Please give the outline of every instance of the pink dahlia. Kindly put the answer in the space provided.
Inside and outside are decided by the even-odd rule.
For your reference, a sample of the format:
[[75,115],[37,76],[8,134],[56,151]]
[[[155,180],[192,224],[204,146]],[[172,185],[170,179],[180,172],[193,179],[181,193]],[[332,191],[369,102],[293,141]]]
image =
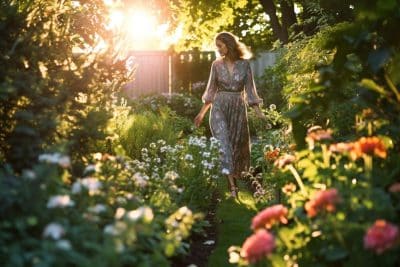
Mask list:
[[261,229],[246,239],[243,245],[241,250],[240,255],[251,263],[255,263],[264,257],[270,255],[274,249],[276,245],[274,236],[265,229]]
[[396,226],[383,220],[376,220],[373,226],[368,229],[364,237],[364,248],[372,250],[379,254],[390,248],[395,244],[399,237],[399,228]]
[[337,189],[333,188],[331,189],[318,191],[312,199],[305,204],[305,210],[306,210],[309,217],[313,217],[316,216],[319,211],[324,210],[331,212],[335,211],[336,207],[335,205],[339,202],[340,202],[340,197],[338,193]]
[[266,228],[270,229],[274,223],[279,222],[286,224],[288,221],[286,217],[288,213],[288,209],[282,205],[278,204],[267,208],[257,214],[252,220],[251,229],[255,230],[257,229],[266,227]]

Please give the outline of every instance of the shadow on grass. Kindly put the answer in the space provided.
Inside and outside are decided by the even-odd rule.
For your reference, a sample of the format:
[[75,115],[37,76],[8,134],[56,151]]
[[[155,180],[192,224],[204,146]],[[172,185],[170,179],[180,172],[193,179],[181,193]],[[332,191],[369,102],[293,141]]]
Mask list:
[[217,230],[217,244],[215,249],[209,258],[207,267],[215,267],[232,266],[229,262],[229,256],[227,251],[230,246],[241,246],[246,238],[252,233],[250,227],[252,217],[257,213],[255,202],[251,193],[243,181],[238,181],[239,191],[239,198],[237,199],[231,198],[227,189],[227,185],[225,179],[221,179],[218,183],[218,190],[221,197],[220,202],[217,206],[216,214]]

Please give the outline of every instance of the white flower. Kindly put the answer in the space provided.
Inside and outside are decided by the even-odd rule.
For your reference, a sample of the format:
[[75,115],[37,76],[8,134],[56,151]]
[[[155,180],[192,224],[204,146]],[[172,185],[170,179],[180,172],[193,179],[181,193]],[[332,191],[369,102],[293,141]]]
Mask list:
[[97,204],[94,206],[92,206],[88,208],[88,211],[94,213],[98,214],[99,213],[105,212],[107,209],[105,205],[101,204]]
[[173,181],[177,179],[178,177],[179,179],[179,174],[174,171],[169,171],[165,173],[164,179],[168,179]]
[[137,172],[133,175],[133,177],[132,178],[138,186],[143,188],[144,187],[148,184],[149,177],[146,175],[141,174],[143,173]]
[[151,147],[149,148],[155,149],[156,148],[156,144],[153,142],[152,143],[151,142],[149,146]]
[[139,220],[139,219],[143,219],[143,221],[148,223],[152,221],[154,217],[154,215],[152,209],[148,207],[139,207],[138,209],[130,211],[127,214],[127,218],[135,222]]
[[125,215],[126,211],[124,208],[120,207],[118,207],[114,216],[114,218],[118,220],[119,219],[120,219]]
[[229,173],[230,175],[230,171],[226,168],[223,168],[222,170],[222,174],[228,175]]
[[125,222],[119,221],[114,224],[112,224],[106,225],[103,231],[104,231],[104,233],[115,236],[120,234],[127,229],[127,226]]
[[50,198],[47,203],[47,208],[55,208],[59,207],[63,208],[64,207],[69,207],[74,206],[74,202],[71,200],[69,195],[57,195],[50,197]]
[[184,158],[186,161],[192,161],[193,160],[193,156],[190,154],[186,154]]
[[211,245],[215,244],[215,241],[213,240],[207,240],[202,243],[205,245]]
[[82,187],[86,188],[88,191],[89,195],[93,195],[98,194],[101,192],[100,190],[102,186],[102,183],[96,178],[92,177],[89,177],[81,179],[78,180],[72,185],[71,192],[74,194],[80,193],[82,189]]
[[98,153],[93,154],[93,159],[96,160],[101,160],[102,158],[102,153],[98,152]]
[[65,233],[63,226],[57,223],[51,223],[47,225],[46,226],[43,232],[43,237],[49,237],[55,239],[53,240],[57,240],[61,238]]
[[100,165],[96,164],[89,164],[91,165],[87,165],[84,170],[84,174],[85,174],[93,172],[99,172],[100,170]]
[[69,240],[63,239],[56,241],[56,247],[62,250],[69,250],[73,247],[72,246]]
[[29,180],[35,180],[36,178],[36,173],[34,171],[25,169],[24,171],[23,169],[23,176]]
[[269,107],[270,110],[276,110],[276,105],[275,104],[271,104]]
[[70,167],[71,166],[71,162],[69,157],[67,156],[61,156],[58,161],[59,166],[60,166],[65,169]]
[[166,143],[166,141],[161,139],[157,141],[158,144],[162,146],[164,146]]
[[202,156],[205,158],[209,158],[211,154],[210,152],[206,152],[206,151],[202,153]]
[[42,162],[54,164],[57,164],[63,168],[67,168],[70,167],[71,164],[70,159],[68,156],[61,155],[60,153],[54,153],[52,154],[43,154],[39,155],[39,161]]

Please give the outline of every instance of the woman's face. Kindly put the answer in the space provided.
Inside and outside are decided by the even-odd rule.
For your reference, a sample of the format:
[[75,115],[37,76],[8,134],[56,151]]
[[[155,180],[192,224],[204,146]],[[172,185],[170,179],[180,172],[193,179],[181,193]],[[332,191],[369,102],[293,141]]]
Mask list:
[[223,57],[227,55],[228,51],[228,49],[226,45],[221,41],[220,40],[216,40],[216,45],[218,53]]

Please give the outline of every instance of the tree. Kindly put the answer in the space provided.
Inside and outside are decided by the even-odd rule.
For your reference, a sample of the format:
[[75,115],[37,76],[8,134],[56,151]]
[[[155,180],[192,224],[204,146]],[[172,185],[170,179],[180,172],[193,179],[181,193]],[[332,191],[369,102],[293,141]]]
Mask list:
[[[62,147],[66,153],[74,151],[73,156],[77,158],[92,150],[96,140],[105,140],[104,126],[109,116],[109,109],[112,102],[112,96],[126,79],[127,72],[125,63],[115,49],[113,35],[106,29],[107,21],[107,10],[102,1],[59,1],[1,0],[0,5],[0,82],[0,160],[10,164],[17,170],[28,167],[37,160],[37,155],[46,150]],[[109,46],[101,52],[96,52],[95,47],[102,41]],[[76,53],[77,48],[82,52]]]
[[182,28],[183,38],[177,47],[183,47],[200,46],[204,44],[204,40],[212,40],[212,37],[219,31],[223,29],[227,29],[242,37],[253,40],[259,37],[267,43],[262,44],[258,43],[255,49],[261,48],[265,49],[271,46],[274,41],[278,40],[283,44],[287,43],[295,36],[300,33],[308,35],[316,33],[323,26],[352,18],[352,10],[348,1],[342,0],[339,5],[333,4],[327,0],[318,1],[314,0],[309,1],[301,0],[245,0],[239,1],[223,0],[207,1],[179,0],[171,1],[172,8],[171,12],[177,21],[184,22]]

